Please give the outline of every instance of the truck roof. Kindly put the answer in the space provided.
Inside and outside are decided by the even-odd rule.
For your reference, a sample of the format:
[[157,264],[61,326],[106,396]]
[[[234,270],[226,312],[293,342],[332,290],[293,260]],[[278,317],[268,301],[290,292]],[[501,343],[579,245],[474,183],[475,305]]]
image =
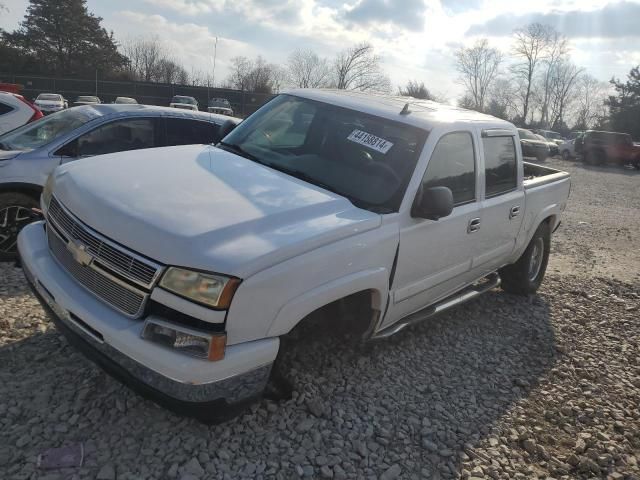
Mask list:
[[[494,128],[505,128],[516,129],[511,123],[492,116],[469,110],[432,101],[413,98],[405,96],[332,89],[294,89],[283,92],[293,95],[356,110],[430,130],[439,125],[449,125],[455,123],[473,123],[483,126]],[[406,104],[409,104],[409,114],[401,113]]]

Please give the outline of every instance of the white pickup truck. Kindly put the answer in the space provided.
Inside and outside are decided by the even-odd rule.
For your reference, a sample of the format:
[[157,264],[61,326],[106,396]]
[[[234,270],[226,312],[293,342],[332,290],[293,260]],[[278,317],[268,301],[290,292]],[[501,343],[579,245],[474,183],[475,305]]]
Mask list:
[[316,312],[339,307],[345,312],[365,339],[380,339],[500,285],[510,293],[531,294],[539,287],[546,269],[552,232],[558,227],[570,190],[569,174],[523,162],[517,131],[512,124],[492,117],[426,101],[339,91],[297,90],[276,97],[228,134],[219,145],[181,146],[119,153],[61,166],[50,176],[40,200],[46,221],[29,225],[20,232],[18,246],[26,276],[60,330],[102,368],[164,405],[210,421],[260,396],[270,377],[282,338]]

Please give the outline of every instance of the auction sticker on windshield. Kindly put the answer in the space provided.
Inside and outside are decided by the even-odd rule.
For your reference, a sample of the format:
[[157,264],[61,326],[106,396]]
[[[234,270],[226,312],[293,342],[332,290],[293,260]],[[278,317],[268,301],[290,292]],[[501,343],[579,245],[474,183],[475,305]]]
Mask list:
[[388,151],[394,144],[384,139],[360,130],[356,129],[346,138],[351,141],[368,147],[381,153],[386,154]]

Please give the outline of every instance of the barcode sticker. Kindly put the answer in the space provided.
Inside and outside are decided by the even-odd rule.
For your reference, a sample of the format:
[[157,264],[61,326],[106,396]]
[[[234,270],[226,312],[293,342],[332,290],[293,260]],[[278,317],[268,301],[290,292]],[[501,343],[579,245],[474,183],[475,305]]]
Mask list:
[[394,144],[384,139],[360,130],[356,129],[347,137],[347,140],[366,146],[381,153],[386,154],[388,151]]

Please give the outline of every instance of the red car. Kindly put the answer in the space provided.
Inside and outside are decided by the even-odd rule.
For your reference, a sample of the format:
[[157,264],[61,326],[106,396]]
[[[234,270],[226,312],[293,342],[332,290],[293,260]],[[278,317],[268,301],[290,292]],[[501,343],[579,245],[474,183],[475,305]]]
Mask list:
[[589,130],[576,139],[575,146],[576,153],[581,157],[584,162],[590,165],[600,165],[606,163],[615,163],[623,165],[631,164],[640,170],[640,145],[634,143],[630,134],[613,132],[597,131]]

